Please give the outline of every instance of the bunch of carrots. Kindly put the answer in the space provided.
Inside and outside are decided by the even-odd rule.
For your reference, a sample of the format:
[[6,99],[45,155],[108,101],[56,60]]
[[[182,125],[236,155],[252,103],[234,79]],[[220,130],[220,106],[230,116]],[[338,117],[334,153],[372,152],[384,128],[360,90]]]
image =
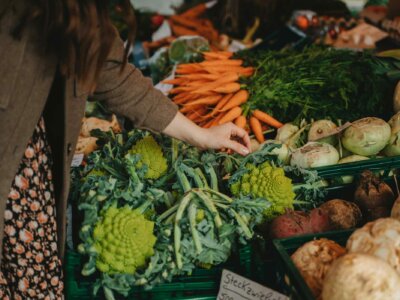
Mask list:
[[204,128],[209,128],[213,126],[220,125],[230,122],[234,122],[238,126],[252,132],[260,143],[264,141],[264,129],[262,123],[275,128],[280,128],[283,124],[266,113],[259,110],[255,110],[250,113],[246,104],[249,99],[249,94],[247,90],[243,89],[239,81],[240,77],[247,77],[252,75],[255,70],[251,67],[242,67],[243,61],[239,59],[232,59],[233,53],[222,51],[216,52],[203,52],[205,60],[199,63],[179,64],[176,70],[177,77],[173,79],[163,81],[163,83],[175,85],[169,92],[172,96],[173,102],[179,105],[181,113],[194,122]]

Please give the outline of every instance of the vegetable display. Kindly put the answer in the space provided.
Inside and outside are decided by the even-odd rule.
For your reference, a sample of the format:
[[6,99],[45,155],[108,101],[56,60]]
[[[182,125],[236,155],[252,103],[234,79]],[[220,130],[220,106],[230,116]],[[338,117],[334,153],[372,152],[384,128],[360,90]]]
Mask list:
[[[85,167],[81,167],[80,176],[74,182],[73,189],[78,201],[78,207],[83,213],[83,222],[79,235],[82,241],[78,248],[79,252],[87,256],[88,260],[83,267],[82,274],[88,276],[95,273],[98,279],[94,285],[94,294],[102,287],[109,300],[114,291],[126,296],[134,286],[143,286],[149,289],[160,283],[170,281],[176,276],[189,275],[198,267],[209,268],[226,262],[238,244],[245,244],[254,236],[254,227],[262,222],[274,198],[270,196],[262,197],[241,194],[229,196],[228,181],[221,179],[227,176],[239,176],[243,166],[263,160],[271,160],[270,174],[273,178],[274,170],[272,164],[276,159],[275,155],[269,154],[276,145],[265,145],[260,151],[243,158],[222,153],[206,152],[202,153],[196,149],[180,142],[140,131],[133,131],[119,134],[97,132],[101,149],[91,154],[88,158]],[[298,180],[304,176],[309,179],[307,184],[298,183],[304,205],[311,205],[325,194],[318,185],[319,179],[314,172],[298,169],[291,169],[289,173]],[[283,173],[276,167],[281,177]],[[270,179],[264,176],[265,181]]]
[[255,70],[251,67],[244,67],[242,60],[232,58],[233,52],[218,51],[216,52],[203,52],[204,61],[199,63],[183,64],[178,65],[176,71],[176,78],[162,81],[163,83],[175,85],[169,92],[173,97],[173,102],[180,106],[180,112],[184,114],[191,120],[202,127],[206,128],[231,122],[233,122],[238,126],[252,132],[260,143],[265,140],[264,133],[267,129],[266,125],[279,129],[283,124],[264,112],[258,109],[250,110],[247,104],[249,97],[248,91],[242,87],[239,81],[241,77],[248,77],[252,75]]

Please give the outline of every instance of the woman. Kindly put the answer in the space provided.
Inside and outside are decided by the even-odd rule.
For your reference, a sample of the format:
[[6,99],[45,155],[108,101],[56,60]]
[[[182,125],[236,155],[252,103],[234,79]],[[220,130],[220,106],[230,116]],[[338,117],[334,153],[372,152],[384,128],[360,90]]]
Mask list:
[[[134,66],[126,64],[126,52],[108,16],[108,0],[0,0],[0,127],[2,131],[0,138],[0,230],[2,243],[2,259],[0,277],[0,299],[61,299],[63,294],[62,264],[60,260],[64,253],[66,219],[65,214],[69,184],[69,170],[87,98],[102,102],[114,113],[129,118],[137,127],[163,133],[190,143],[201,148],[229,148],[244,155],[249,152],[249,138],[244,131],[230,124],[206,130],[198,127],[178,112],[176,107],[147,81]],[[132,27],[128,0],[119,3],[124,6],[125,18]],[[243,139],[245,146],[232,140],[232,135]]]

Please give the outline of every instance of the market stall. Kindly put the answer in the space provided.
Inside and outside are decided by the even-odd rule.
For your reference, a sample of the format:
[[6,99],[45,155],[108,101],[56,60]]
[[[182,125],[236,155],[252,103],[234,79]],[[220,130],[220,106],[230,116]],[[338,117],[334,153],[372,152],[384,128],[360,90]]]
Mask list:
[[[331,1],[325,6],[317,1],[305,1],[301,4],[263,4],[256,1],[241,11],[242,1],[176,2],[175,10],[160,6],[158,11],[138,10],[139,38],[132,49],[130,60],[153,80],[154,85],[168,96],[185,116],[205,129],[231,122],[246,130],[252,139],[252,153],[243,157],[226,150],[202,151],[182,142],[146,131],[133,129],[127,120],[109,113],[100,104],[88,103],[72,171],[68,248],[66,256],[66,299],[244,299],[311,299],[400,299],[399,286],[400,219],[397,178],[400,165],[400,70],[396,13],[384,3],[359,4],[354,1]],[[245,27],[241,13],[248,17]],[[122,36],[125,28],[119,27]],[[147,6],[138,1],[137,6]]]

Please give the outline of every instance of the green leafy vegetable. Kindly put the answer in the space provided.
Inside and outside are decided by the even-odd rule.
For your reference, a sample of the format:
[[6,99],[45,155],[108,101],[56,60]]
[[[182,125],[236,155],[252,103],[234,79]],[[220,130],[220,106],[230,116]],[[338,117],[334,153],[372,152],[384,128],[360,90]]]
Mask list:
[[244,80],[251,97],[249,101],[252,107],[261,109],[271,114],[283,122],[290,122],[302,119],[317,119],[326,118],[348,120],[352,121],[367,116],[375,116],[383,114],[387,108],[391,107],[390,98],[384,106],[386,93],[391,87],[386,75],[393,67],[383,61],[379,60],[368,52],[359,53],[352,51],[331,49],[313,46],[300,52],[293,50],[253,52],[242,52],[241,56],[251,65],[256,66],[256,72],[252,77]]

